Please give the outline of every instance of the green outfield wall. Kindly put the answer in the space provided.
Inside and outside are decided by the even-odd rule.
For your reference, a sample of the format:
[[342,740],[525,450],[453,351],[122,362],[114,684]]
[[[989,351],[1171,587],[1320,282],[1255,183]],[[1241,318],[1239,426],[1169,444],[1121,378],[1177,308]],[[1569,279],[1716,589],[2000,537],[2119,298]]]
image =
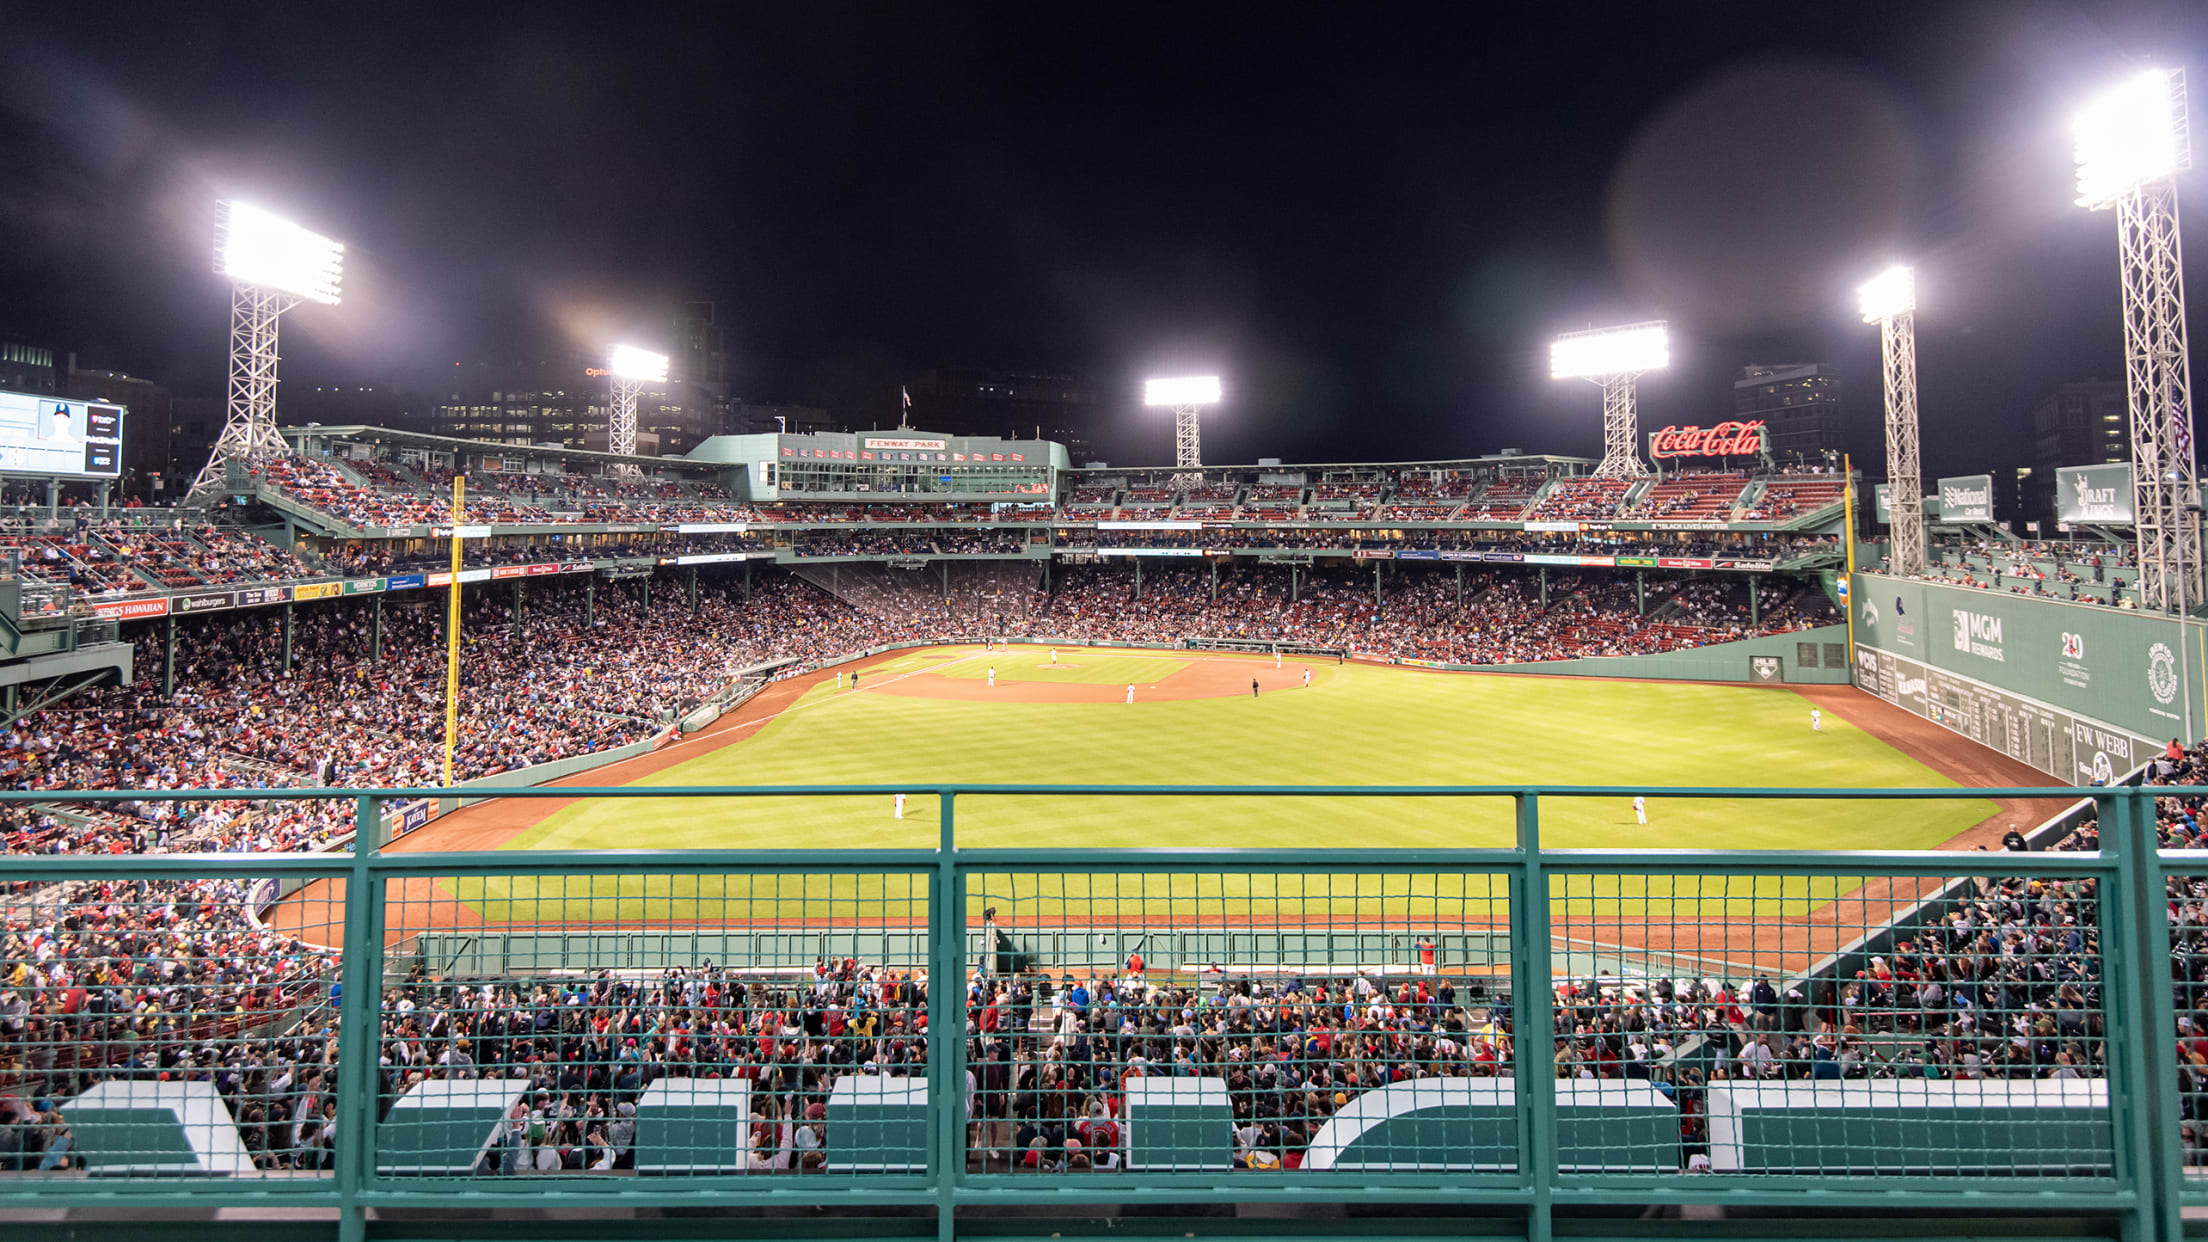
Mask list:
[[1846,626],[1829,626],[1664,653],[1598,657],[1519,664],[1475,666],[1485,671],[1547,675],[1770,684],[1844,684],[1850,680],[1847,663]]
[[1855,575],[1849,599],[1857,656],[1856,685],[2067,782],[2108,782],[2159,750],[2169,738],[2197,738],[2208,725],[2208,632],[2195,620],[1870,574]]

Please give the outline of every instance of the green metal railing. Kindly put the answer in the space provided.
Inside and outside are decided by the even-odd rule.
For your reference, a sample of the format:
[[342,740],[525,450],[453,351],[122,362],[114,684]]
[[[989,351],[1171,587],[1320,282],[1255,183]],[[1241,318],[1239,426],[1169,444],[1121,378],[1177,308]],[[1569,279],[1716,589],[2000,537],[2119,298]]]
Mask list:
[[[335,1208],[335,1237],[362,1238],[395,1210],[815,1207],[916,1210],[909,1227],[949,1239],[1002,1206],[1078,1219],[1123,1204],[1355,1204],[1500,1216],[1512,1235],[1543,1239],[1620,1208],[1702,1204],[1821,1220],[1820,1228],[1877,1232],[1881,1216],[1983,1215],[1997,1233],[2028,1234],[2059,1220],[2142,1239],[2180,1237],[2183,1206],[2208,1203],[2208,1184],[2189,1179],[2181,1127],[2199,1102],[2180,1063],[2170,961],[2190,929],[2169,918],[2169,891],[2208,874],[2208,856],[2156,850],[2155,798],[2208,790],[2091,789],[2103,835],[2099,853],[1552,850],[1541,844],[1541,807],[1553,799],[1735,799],[1747,815],[1793,799],[1897,803],[1994,798],[2076,800],[2078,789],[1807,789],[1464,786],[937,786],[513,788],[499,797],[576,799],[937,796],[940,817],[934,849],[426,853],[380,849],[383,802],[439,795],[436,789],[0,793],[0,803],[348,799],[360,829],[352,853],[300,855],[0,855],[0,881],[341,881],[342,924],[334,1152],[326,1170],[196,1181],[164,1176],[0,1176],[0,1214],[13,1209]],[[969,995],[984,904],[1002,902],[1051,932],[1109,917],[1140,932],[1191,917],[1285,934],[1339,922],[1401,928],[1412,942],[1476,925],[1508,940],[1508,972],[1462,976],[1509,1013],[1510,1157],[1491,1169],[1387,1167],[1374,1171],[1025,1171],[969,1137],[959,1108],[934,1107],[911,1169],[860,1174],[501,1178],[394,1174],[379,1123],[392,1102],[379,1061],[393,995],[423,915],[503,908],[544,919],[548,902],[611,903],[616,930],[683,923],[664,895],[711,890],[756,921],[824,929],[844,910],[875,923],[908,916],[926,934],[925,1081],[933,1102],[967,1096]],[[1717,961],[1785,979],[1810,975],[1816,959],[1903,916],[1943,882],[1970,875],[2015,877],[2036,891],[2091,892],[2080,909],[2093,977],[2085,1021],[2097,1032],[2106,1084],[2106,1159],[2079,1157],[2071,1168],[1869,1168],[1810,1149],[1786,1172],[1591,1171],[1570,1168],[1557,1071],[1576,1035],[1556,1029],[1559,949],[1590,942],[1644,969],[1602,972],[1618,988]],[[1502,849],[1069,849],[961,847],[958,808],[1001,795],[1120,798],[1453,799],[1510,804],[1517,842]],[[1340,962],[1311,972],[1411,986],[1421,969]],[[805,905],[793,916],[778,897],[730,897],[739,878],[745,894],[799,892]],[[1199,966],[1174,962],[1154,968],[1209,986]]]

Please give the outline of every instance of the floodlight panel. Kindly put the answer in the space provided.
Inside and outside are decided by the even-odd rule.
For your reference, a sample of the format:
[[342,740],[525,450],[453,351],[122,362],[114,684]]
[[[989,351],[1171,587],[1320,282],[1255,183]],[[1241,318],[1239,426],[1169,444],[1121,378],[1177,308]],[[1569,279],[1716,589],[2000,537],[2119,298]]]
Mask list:
[[1221,385],[1218,376],[1154,378],[1145,382],[1144,402],[1145,406],[1166,406],[1177,407],[1210,405],[1217,404],[1221,398]]
[[344,245],[250,204],[226,201],[217,232],[217,272],[240,283],[280,291],[325,304],[337,304],[339,300]]
[[1669,365],[1667,323],[1659,321],[1612,328],[1565,334],[1552,344],[1552,378],[1595,377],[1662,369]]
[[1897,264],[1859,287],[1859,303],[1863,322],[1875,323],[1915,310],[1913,268]]
[[2168,69],[2151,69],[2136,75],[2089,103],[2072,121],[2079,206],[2102,209],[2140,186],[2171,176],[2188,163],[2181,121],[2183,104],[2182,78]]
[[657,383],[667,381],[669,356],[628,345],[613,345],[609,352],[609,370],[615,378]]

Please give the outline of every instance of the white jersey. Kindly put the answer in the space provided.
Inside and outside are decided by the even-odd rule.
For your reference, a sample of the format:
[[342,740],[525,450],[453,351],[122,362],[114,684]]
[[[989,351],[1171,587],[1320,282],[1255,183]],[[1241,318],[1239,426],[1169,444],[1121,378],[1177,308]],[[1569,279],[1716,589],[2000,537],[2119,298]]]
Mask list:
[[987,682],[988,686],[993,687],[995,682],[996,674],[995,668],[991,667],[987,673]]
[[1638,823],[1644,825],[1648,822],[1646,813],[1645,796],[1635,796],[1633,800],[1633,807]]
[[901,820],[904,816],[907,794],[900,792],[893,795],[894,803],[894,818]]
[[1134,701],[1135,687],[1131,682],[1127,687],[1126,696],[1126,703],[1131,705]]
[[1821,731],[1821,711],[1817,709],[1813,709],[1811,713],[1812,725],[1813,731]]

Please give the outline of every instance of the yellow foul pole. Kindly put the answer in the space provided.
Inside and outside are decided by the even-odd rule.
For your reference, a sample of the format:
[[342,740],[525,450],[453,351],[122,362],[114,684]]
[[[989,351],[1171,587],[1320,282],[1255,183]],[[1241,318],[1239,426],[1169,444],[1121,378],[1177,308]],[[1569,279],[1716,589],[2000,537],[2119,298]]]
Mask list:
[[451,578],[448,591],[446,707],[443,782],[446,787],[453,785],[453,764],[457,741],[459,692],[459,638],[461,623],[461,590],[462,544],[460,529],[464,519],[464,476],[456,475],[453,482],[451,554],[450,558]]
[[1853,597],[1855,586],[1854,582],[1856,542],[1855,511],[1855,491],[1851,460],[1843,453],[1844,485],[1843,489],[1846,557],[1846,584],[1844,613],[1847,625],[1848,665],[1852,670],[1855,660],[1854,619],[1856,610]]

